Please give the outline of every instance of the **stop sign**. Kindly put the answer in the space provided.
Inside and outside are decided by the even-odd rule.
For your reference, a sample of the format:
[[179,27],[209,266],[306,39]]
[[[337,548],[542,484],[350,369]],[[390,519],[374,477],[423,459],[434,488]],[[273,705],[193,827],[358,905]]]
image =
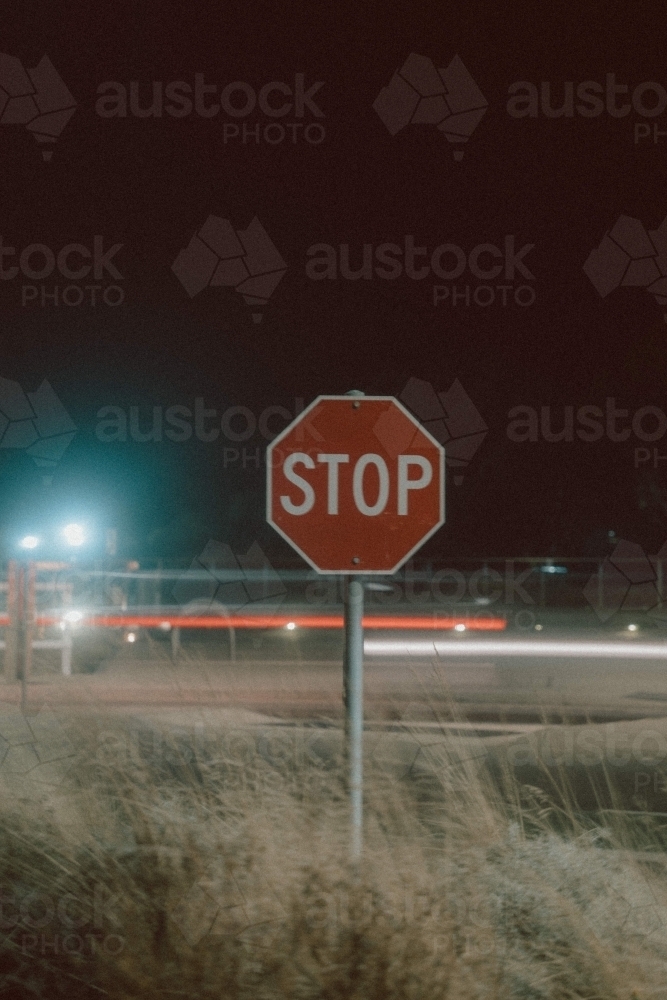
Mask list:
[[445,452],[441,446],[395,398],[383,396],[319,396],[267,448],[267,520],[315,570],[324,573],[394,573],[444,522],[444,492]]

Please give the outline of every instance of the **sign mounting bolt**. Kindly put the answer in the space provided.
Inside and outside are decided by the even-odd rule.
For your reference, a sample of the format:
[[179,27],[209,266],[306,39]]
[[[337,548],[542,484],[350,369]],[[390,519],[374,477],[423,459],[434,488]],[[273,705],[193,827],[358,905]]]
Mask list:
[[[363,391],[357,390],[351,390],[346,393],[346,395],[351,396],[361,396],[365,395]],[[356,399],[352,404],[352,409],[358,409],[360,406],[360,402]]]

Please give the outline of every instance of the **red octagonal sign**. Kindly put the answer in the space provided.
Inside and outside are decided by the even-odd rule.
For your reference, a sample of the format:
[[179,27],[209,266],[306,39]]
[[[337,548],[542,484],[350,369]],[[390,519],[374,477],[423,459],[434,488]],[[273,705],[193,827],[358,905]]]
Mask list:
[[319,396],[267,448],[267,520],[316,571],[324,573],[394,573],[444,522],[445,453],[443,448],[395,398],[383,396]]

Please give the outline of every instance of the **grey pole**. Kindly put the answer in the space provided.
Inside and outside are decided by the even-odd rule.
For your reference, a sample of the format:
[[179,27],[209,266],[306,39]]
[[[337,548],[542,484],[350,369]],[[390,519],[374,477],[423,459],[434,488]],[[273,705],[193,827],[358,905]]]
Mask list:
[[347,753],[349,770],[349,786],[351,817],[351,860],[356,863],[361,858],[363,835],[363,621],[363,583],[353,579],[349,583],[345,608],[345,662],[344,667]]
[[[344,678],[345,728],[346,761],[348,766],[351,821],[351,860],[355,864],[360,860],[363,841],[363,606],[364,602],[363,583],[349,576],[345,606],[345,645]],[[347,392],[348,396],[361,397],[365,395],[363,391],[354,389]],[[361,402],[355,401],[352,407],[359,408]],[[359,562],[356,557],[353,562]]]
[[61,651],[61,667],[62,675],[67,677],[71,676],[72,670],[72,638],[71,633],[66,632],[63,636]]

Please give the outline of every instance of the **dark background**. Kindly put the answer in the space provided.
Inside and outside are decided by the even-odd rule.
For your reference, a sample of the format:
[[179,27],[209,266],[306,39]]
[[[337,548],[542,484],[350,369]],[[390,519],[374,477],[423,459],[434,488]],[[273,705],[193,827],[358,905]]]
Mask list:
[[[458,377],[490,428],[461,485],[448,484],[448,523],[429,543],[424,555],[570,555],[606,552],[610,530],[655,551],[667,535],[664,495],[667,468],[633,467],[633,443],[513,443],[506,438],[507,412],[516,405],[551,406],[557,428],[565,405],[599,405],[610,395],[631,412],[646,404],[666,408],[664,311],[644,289],[619,289],[603,301],[581,270],[586,258],[621,213],[640,218],[650,230],[667,214],[665,175],[667,140],[633,143],[636,120],[667,128],[667,113],[659,118],[511,118],[506,111],[508,86],[515,81],[551,81],[556,104],[565,81],[604,80],[608,71],[632,89],[643,80],[667,83],[666,22],[659,9],[592,5],[584,12],[524,3],[497,7],[475,4],[288,6],[233,3],[172,7],[147,1],[98,6],[25,2],[4,16],[0,49],[33,68],[46,52],[79,104],[47,163],[25,127],[0,127],[1,232],[5,245],[91,243],[95,233],[125,245],[114,260],[124,275],[125,302],[117,308],[20,305],[20,280],[0,282],[2,375],[33,391],[46,377],[77,425],[78,434],[48,480],[23,452],[0,452],[0,527],[8,550],[19,532],[60,516],[89,518],[98,532],[117,527],[121,553],[138,557],[193,557],[211,536],[240,549],[257,539],[279,561],[291,558],[287,547],[264,522],[263,470],[222,465],[223,442],[100,443],[95,434],[96,414],[105,405],[140,406],[145,424],[154,406],[193,405],[196,395],[219,412],[238,404],[255,412],[353,388],[398,396],[411,376],[444,390]],[[358,261],[362,243],[402,242],[408,233],[421,245],[503,243],[506,233],[535,246],[525,261],[535,275],[536,303],[530,307],[431,307],[431,281],[310,281],[305,274],[307,246],[349,243]],[[101,118],[94,113],[99,83],[138,80],[145,105],[152,80],[193,82],[197,72],[219,87],[239,79],[257,89],[273,79],[292,84],[296,71],[325,84],[315,96],[327,136],[320,145],[222,142],[223,112],[213,118]],[[190,300],[169,268],[210,213],[229,218],[238,230],[257,215],[289,265],[258,326],[236,291],[212,288]],[[408,127],[392,138],[371,106],[411,51],[444,66],[458,53],[490,104],[458,163],[444,136],[433,127]],[[255,112],[238,123],[265,126],[270,120]],[[246,447],[266,445],[257,434]]]

